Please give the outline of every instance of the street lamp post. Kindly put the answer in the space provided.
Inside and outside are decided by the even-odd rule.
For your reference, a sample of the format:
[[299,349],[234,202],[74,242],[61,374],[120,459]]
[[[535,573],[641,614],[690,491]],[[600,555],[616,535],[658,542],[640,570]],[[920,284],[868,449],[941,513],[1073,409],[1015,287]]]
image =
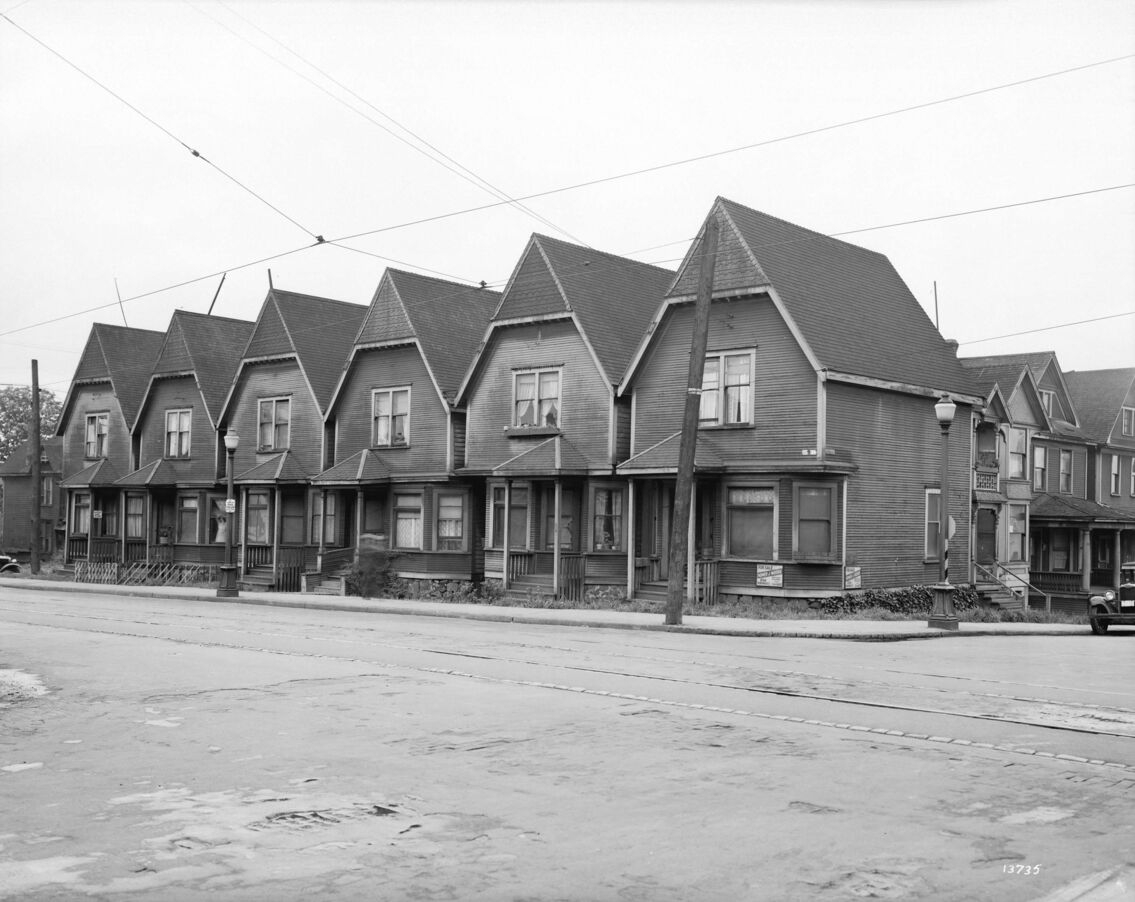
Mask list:
[[226,526],[225,562],[220,569],[220,578],[216,597],[239,597],[234,559],[234,533],[237,522],[234,489],[234,459],[240,438],[235,432],[229,431],[223,436],[226,452],[227,497],[225,502]]
[[935,405],[935,414],[941,430],[941,464],[939,510],[938,552],[939,564],[939,583],[932,587],[933,604],[928,623],[929,628],[956,630],[960,627],[952,598],[953,588],[949,582],[947,557],[948,547],[948,533],[950,522],[948,498],[949,482],[948,454],[949,450],[948,435],[957,407],[947,396],[942,396]]

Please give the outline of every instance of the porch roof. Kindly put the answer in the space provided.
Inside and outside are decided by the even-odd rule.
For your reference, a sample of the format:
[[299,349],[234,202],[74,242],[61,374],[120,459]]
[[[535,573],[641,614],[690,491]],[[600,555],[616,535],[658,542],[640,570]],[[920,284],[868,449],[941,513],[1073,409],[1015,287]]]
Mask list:
[[589,460],[563,435],[555,435],[539,443],[491,469],[491,476],[517,476],[562,475],[575,474],[584,475],[590,471]]
[[1030,521],[1037,522],[1043,521],[1043,525],[1054,525],[1067,524],[1080,526],[1094,524],[1116,526],[1124,528],[1135,527],[1135,513],[1122,510],[1092,501],[1071,496],[1036,493],[1033,498],[1029,513]]
[[390,469],[379,454],[372,449],[365,449],[320,473],[311,480],[314,485],[357,485],[389,482],[391,477]]
[[[676,473],[679,460],[681,432],[677,432],[660,442],[629,458],[617,467],[617,472],[622,474],[651,473]],[[711,439],[699,435],[695,451],[695,472],[719,472],[724,470],[724,460]]]
[[235,477],[234,482],[243,484],[260,483],[291,483],[308,481],[309,475],[289,450],[276,455]]
[[993,491],[977,489],[974,492],[975,501],[987,503],[1004,503],[1008,501],[1007,496],[998,491]]
[[106,458],[99,460],[82,470],[63,480],[60,484],[62,488],[84,488],[103,487],[113,485],[120,477],[114,465]]
[[117,485],[125,487],[136,486],[172,486],[176,484],[176,477],[170,462],[164,459],[160,459],[144,466],[115,481]]

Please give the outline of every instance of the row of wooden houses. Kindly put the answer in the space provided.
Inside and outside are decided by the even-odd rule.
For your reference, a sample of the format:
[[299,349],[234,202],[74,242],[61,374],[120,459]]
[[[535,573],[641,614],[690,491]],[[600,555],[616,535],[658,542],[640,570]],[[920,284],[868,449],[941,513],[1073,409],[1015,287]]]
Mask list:
[[[214,567],[222,561],[230,528],[244,585],[296,590],[335,584],[363,550],[384,549],[396,574],[408,580],[499,580],[504,586],[578,597],[597,589],[660,595],[667,568],[703,226],[676,272],[539,235],[532,235],[502,293],[387,269],[368,307],[270,288],[255,323],[177,311],[165,333],[95,324],[64,403],[60,425],[65,555],[88,573],[112,567],[118,577]],[[701,596],[819,597],[856,589],[934,583],[939,573],[937,538],[944,507],[951,517],[950,576],[1003,597],[1080,598],[1135,553],[1135,369],[1064,374],[1053,354],[959,360],[884,256],[719,198],[708,215],[720,226],[700,410],[686,583]],[[934,404],[945,396],[957,407],[947,438],[948,500],[940,499],[942,442]],[[226,436],[235,434],[236,513],[226,511]]]

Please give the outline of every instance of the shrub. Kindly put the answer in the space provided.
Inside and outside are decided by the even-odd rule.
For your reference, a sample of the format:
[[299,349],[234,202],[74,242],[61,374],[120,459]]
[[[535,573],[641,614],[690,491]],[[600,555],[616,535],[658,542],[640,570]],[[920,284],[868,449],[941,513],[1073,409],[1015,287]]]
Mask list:
[[391,597],[392,584],[395,580],[391,571],[391,563],[395,556],[386,551],[368,551],[360,554],[358,559],[347,572],[344,578],[348,594],[367,598],[382,597]]

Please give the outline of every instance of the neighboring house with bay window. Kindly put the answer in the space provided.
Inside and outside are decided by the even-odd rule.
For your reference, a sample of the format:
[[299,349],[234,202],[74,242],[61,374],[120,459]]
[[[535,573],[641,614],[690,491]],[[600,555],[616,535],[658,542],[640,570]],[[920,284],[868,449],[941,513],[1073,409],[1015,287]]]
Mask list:
[[218,433],[235,432],[240,440],[234,458],[234,475],[239,496],[240,530],[237,535],[241,581],[249,587],[299,590],[303,573],[316,567],[319,544],[310,534],[316,496],[310,489],[310,478],[321,472],[328,453],[324,442],[334,440],[324,429],[324,415],[368,307],[362,305],[274,289],[269,290],[242,355],[231,386],[218,417]]
[[119,479],[133,470],[131,431],[165,337],[164,332],[97,323],[93,325],[63,405],[56,433],[63,441],[63,478],[60,484],[65,506],[65,556],[67,562],[117,563],[122,561],[125,521]]
[[506,587],[523,586],[579,598],[587,585],[625,585],[628,556],[628,501],[626,480],[615,473],[615,466],[630,453],[630,406],[615,391],[656,306],[674,276],[671,271],[540,235],[532,235],[512,274],[456,399],[468,410],[465,466],[458,473],[484,484],[485,577],[501,580]]
[[464,462],[466,425],[464,411],[456,406],[457,391],[501,296],[498,292],[388,268],[379,283],[326,412],[327,452],[323,471],[315,476],[311,543],[320,549],[316,571],[332,577],[357,558],[359,549],[390,550],[393,573],[408,579],[475,579],[483,572],[480,512],[483,498],[479,481],[455,478],[454,470]]
[[222,564],[230,518],[225,512],[225,451],[217,428],[221,409],[253,327],[251,322],[178,310],[173,314],[132,428],[132,471],[117,480],[123,517],[121,562]]
[[[949,564],[953,582],[965,581],[968,567],[972,416],[984,401],[956,359],[955,345],[943,339],[886,257],[719,198],[710,212],[720,226],[696,446],[693,512],[686,572],[688,596],[706,590],[734,596],[819,597],[851,589],[933,583],[938,579],[941,435],[934,403],[945,394],[957,408],[949,434],[949,512],[956,523]],[[627,589],[640,595],[643,584],[667,578],[671,526],[695,303],[705,235],[704,224],[654,315],[619,390],[632,401],[631,445],[617,475],[629,481],[626,543],[635,558]]]

